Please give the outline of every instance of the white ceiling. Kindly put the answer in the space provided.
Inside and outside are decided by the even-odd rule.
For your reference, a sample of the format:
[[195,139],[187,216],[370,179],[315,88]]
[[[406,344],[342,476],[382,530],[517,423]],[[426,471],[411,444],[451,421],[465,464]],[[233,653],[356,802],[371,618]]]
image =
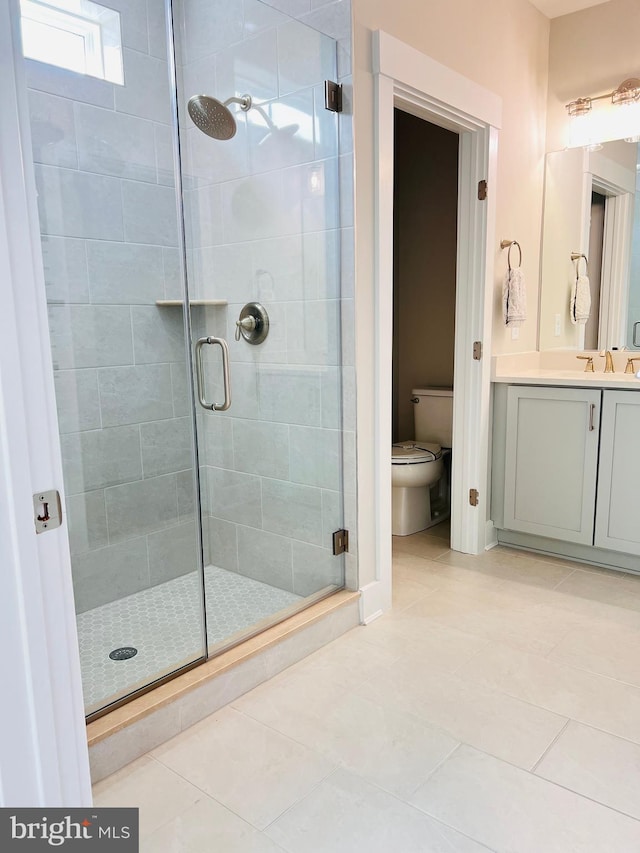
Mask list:
[[549,18],[553,18],[568,14],[608,2],[608,0],[529,0],[535,6]]

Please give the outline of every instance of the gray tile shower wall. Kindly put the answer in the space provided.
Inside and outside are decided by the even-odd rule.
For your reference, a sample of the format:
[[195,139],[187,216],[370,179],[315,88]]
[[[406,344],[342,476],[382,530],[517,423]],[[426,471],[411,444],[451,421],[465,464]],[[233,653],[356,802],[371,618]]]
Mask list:
[[125,81],[124,87],[28,60],[26,67],[44,261],[63,456],[76,605],[79,613],[196,569],[197,562],[193,493],[192,445],[181,309],[156,307],[156,300],[181,296],[171,133],[171,107],[162,0],[110,0],[109,5],[121,12]]
[[[231,349],[233,404],[228,413],[203,413],[202,475],[209,485],[207,506],[212,563],[305,596],[341,580],[341,561],[331,554],[331,533],[345,522],[352,532],[346,581],[355,584],[355,390],[353,338],[353,219],[351,81],[351,9],[349,0],[268,0],[184,0],[181,24],[182,87],[186,225],[190,287],[199,298],[228,300],[228,307],[201,310],[202,331],[226,337]],[[184,116],[184,105],[192,94],[205,92],[221,100],[250,93],[277,126],[299,125],[297,134],[267,134],[267,124],[254,109],[246,113],[233,106],[238,133],[225,143],[205,136]],[[257,348],[234,340],[235,322],[243,304],[253,299],[266,305],[271,320],[269,338]],[[336,76],[336,46],[326,35],[337,40],[337,73],[345,88],[345,112],[337,117],[324,109],[324,79]],[[220,399],[219,363],[212,357],[207,363],[207,398]]]

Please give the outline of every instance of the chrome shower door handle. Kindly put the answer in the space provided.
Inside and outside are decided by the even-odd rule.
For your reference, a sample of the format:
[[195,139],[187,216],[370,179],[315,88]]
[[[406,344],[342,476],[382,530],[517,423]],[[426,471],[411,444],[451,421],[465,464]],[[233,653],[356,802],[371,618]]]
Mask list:
[[640,321],[633,323],[633,347],[640,347],[640,341],[638,338],[638,329],[640,326]]
[[[206,409],[216,411],[224,411],[230,408],[231,402],[230,371],[229,370],[229,352],[227,342],[223,339],[209,336],[201,338],[196,342],[195,351],[195,362],[199,404]],[[219,345],[221,349],[222,353],[223,381],[224,385],[224,403],[207,402],[205,398],[204,385],[204,368],[202,360],[202,348],[206,345]]]

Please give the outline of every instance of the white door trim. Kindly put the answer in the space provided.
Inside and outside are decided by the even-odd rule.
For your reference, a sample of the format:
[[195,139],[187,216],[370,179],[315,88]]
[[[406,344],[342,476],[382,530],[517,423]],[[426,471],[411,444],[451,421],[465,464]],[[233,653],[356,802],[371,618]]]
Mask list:
[[0,305],[0,580],[0,642],[10,653],[1,657],[0,676],[7,701],[3,702],[0,721],[0,806],[90,806],[91,793],[78,646],[66,525],[36,537],[31,496],[36,490],[56,488],[62,493],[62,469],[47,318],[33,165],[30,155],[31,141],[19,40],[19,17],[17,0],[0,0]]
[[[479,553],[488,545],[488,474],[490,402],[490,367],[495,229],[498,128],[501,122],[501,98],[384,32],[373,32],[373,67],[375,87],[375,150],[374,171],[376,212],[375,221],[375,337],[376,341],[375,402],[375,452],[376,580],[363,589],[363,621],[368,621],[391,604],[391,497],[390,452],[391,442],[393,271],[393,111],[395,106],[460,134],[456,319],[452,491],[452,548],[468,553]],[[490,190],[487,201],[477,200],[477,183],[486,178]],[[472,347],[475,340],[482,341],[484,355],[481,361],[472,360]],[[469,488],[479,489],[480,506],[469,506]]]

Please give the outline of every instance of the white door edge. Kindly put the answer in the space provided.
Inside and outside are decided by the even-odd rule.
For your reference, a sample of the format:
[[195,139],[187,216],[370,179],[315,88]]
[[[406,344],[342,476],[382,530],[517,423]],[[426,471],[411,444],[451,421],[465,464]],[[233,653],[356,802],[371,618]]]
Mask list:
[[[373,615],[365,606],[369,598],[389,609],[391,602],[391,484],[390,469],[392,378],[393,246],[393,126],[395,105],[460,134],[458,221],[458,239],[454,390],[453,456],[451,548],[475,555],[494,543],[488,523],[489,509],[490,369],[498,130],[501,120],[501,98],[382,31],[373,32],[375,120],[374,180],[375,184],[375,378],[374,473],[375,491],[373,531],[377,580],[383,588],[376,596],[365,596],[363,622]],[[488,181],[489,192],[486,202],[477,199],[477,185],[480,180]],[[472,359],[473,341],[482,341],[483,357],[479,362]],[[476,508],[469,505],[469,489],[477,489],[481,500]]]
[[68,541],[66,526],[35,536],[32,495],[40,489],[58,489],[62,495],[62,469],[42,263],[26,93],[19,44],[19,13],[17,0],[0,0],[0,221],[0,274],[2,309],[0,315],[0,559],[2,566],[2,593],[0,597],[0,635],[4,648],[11,651],[2,658],[2,682],[10,699],[2,705],[0,724],[0,806],[87,806],[91,804],[90,777]]

